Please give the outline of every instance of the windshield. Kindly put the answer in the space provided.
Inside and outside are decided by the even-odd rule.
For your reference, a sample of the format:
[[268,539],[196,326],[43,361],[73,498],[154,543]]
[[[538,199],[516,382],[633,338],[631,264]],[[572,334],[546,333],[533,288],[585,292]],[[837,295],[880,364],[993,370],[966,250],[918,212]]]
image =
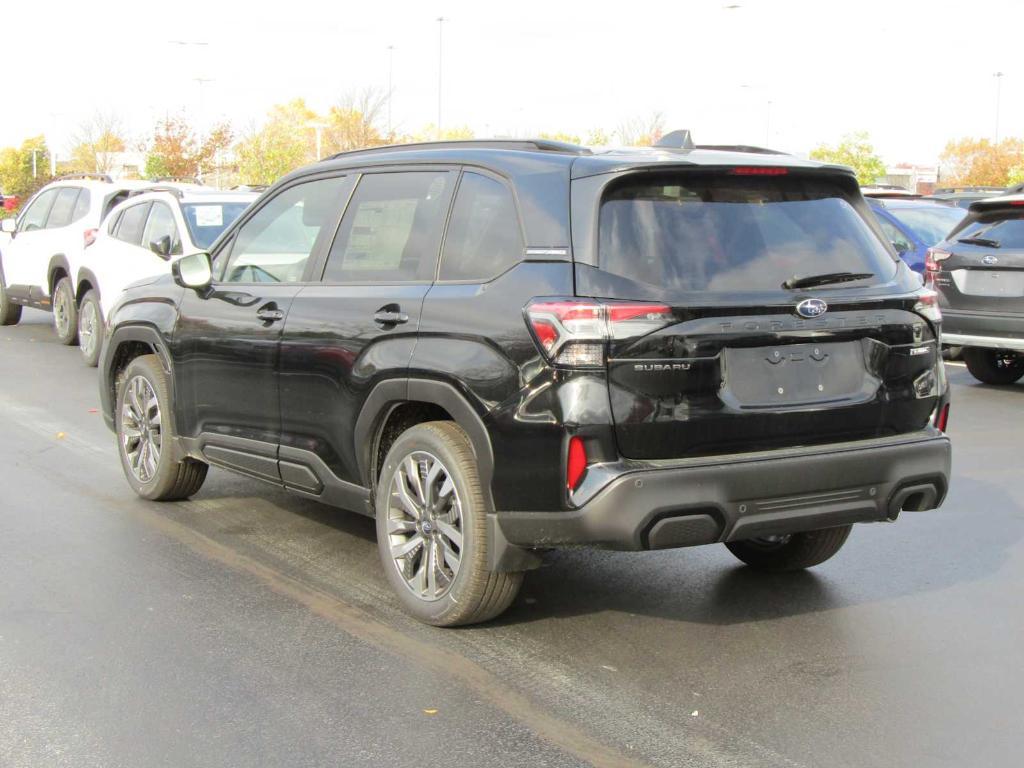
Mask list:
[[208,249],[220,234],[248,207],[249,203],[245,202],[203,202],[205,203],[183,204],[183,209],[186,222],[193,241],[199,248]]
[[933,246],[945,239],[949,232],[956,227],[967,214],[965,209],[949,206],[935,205],[924,207],[890,208],[889,213],[912,231],[917,238],[928,246]]
[[852,284],[852,288],[890,280],[897,264],[839,185],[831,180],[792,176],[733,176],[694,172],[687,174],[634,176],[611,188],[601,205],[599,255],[602,270],[670,292],[774,291],[790,277],[836,272],[872,273],[873,279]]
[[1001,218],[993,220],[992,215],[987,215],[985,219],[971,222],[956,234],[957,241],[974,238],[995,241],[1001,249],[1024,249],[1024,219],[1019,216],[1012,218]]

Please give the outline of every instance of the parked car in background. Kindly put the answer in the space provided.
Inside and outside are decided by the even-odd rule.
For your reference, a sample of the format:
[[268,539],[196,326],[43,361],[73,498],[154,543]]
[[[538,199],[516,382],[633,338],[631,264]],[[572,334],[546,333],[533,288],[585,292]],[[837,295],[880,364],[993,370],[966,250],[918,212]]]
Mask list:
[[30,199],[17,217],[2,219],[3,238],[0,242],[0,325],[10,325],[18,322],[24,305],[52,311],[55,330],[60,341],[69,345],[77,341],[77,299],[74,282],[85,247],[91,243],[104,216],[134,190],[151,185],[147,182],[131,181],[113,182],[108,176],[99,174],[76,174],[63,177],[45,186]]
[[2,209],[5,211],[13,211],[17,209],[20,203],[20,197],[16,195],[0,195],[0,202],[2,202]]
[[973,202],[1005,194],[1007,190],[997,187],[975,186],[977,187],[954,187],[937,189],[926,198],[931,199],[945,201],[962,208],[968,208]]
[[963,346],[963,358],[971,374],[980,381],[990,384],[1010,384],[1024,376],[1024,194],[988,198],[972,204],[965,219],[944,240],[929,251],[927,259],[926,283],[937,291],[943,316],[943,342]]
[[932,510],[942,503],[949,482],[948,385],[937,347],[940,320],[933,296],[884,240],[850,170],[751,147],[694,147],[685,133],[672,132],[654,148],[601,152],[549,140],[444,142],[348,152],[299,170],[273,185],[206,253],[185,256],[172,265],[172,276],[130,286],[111,311],[99,370],[102,407],[128,484],[147,500],[184,499],[200,489],[210,463],[376,518],[380,562],[400,604],[420,621],[446,626],[484,621],[505,611],[544,549],[585,546],[642,551],[722,542],[741,561],[765,571],[799,570],[821,564],[840,550],[855,522],[892,521],[905,510]]
[[925,199],[916,196],[879,197],[867,196],[868,202],[886,236],[904,261],[918,273],[924,273],[927,250],[941,241],[967,215],[967,211],[947,203]]
[[255,193],[217,191],[191,185],[160,185],[150,189],[138,191],[112,209],[90,245],[85,250],[75,277],[75,294],[78,299],[78,338],[84,361],[92,367],[97,364],[102,345],[104,320],[125,286],[139,280],[169,273],[171,263],[183,255],[209,250],[220,234],[259,196]]

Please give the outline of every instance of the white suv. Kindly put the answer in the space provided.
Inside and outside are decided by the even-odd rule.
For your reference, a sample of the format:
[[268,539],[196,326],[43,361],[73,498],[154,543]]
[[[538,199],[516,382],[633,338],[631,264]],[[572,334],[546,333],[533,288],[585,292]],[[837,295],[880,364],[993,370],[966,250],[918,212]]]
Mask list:
[[137,281],[170,273],[170,264],[182,256],[208,250],[217,238],[259,195],[252,192],[228,192],[187,185],[165,185],[134,193],[111,210],[84,255],[75,274],[75,294],[78,298],[78,337],[84,360],[90,366],[97,365],[102,346],[104,319],[125,287]]
[[92,241],[105,215],[134,190],[152,186],[151,182],[129,181],[114,182],[107,176],[99,174],[74,174],[57,180],[44,187],[30,199],[19,216],[3,219],[0,243],[0,325],[12,325],[19,321],[23,305],[53,311],[55,329],[61,342],[70,345],[77,340],[77,301],[72,278],[77,272],[85,247]]

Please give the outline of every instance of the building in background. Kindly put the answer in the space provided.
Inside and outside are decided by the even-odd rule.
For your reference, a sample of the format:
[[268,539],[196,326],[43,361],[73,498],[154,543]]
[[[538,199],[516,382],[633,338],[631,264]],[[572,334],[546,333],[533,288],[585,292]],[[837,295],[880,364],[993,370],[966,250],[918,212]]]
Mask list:
[[925,166],[906,163],[902,163],[886,168],[886,175],[877,180],[876,183],[883,184],[893,184],[915,193],[924,195],[931,194],[937,186],[939,171],[938,166]]

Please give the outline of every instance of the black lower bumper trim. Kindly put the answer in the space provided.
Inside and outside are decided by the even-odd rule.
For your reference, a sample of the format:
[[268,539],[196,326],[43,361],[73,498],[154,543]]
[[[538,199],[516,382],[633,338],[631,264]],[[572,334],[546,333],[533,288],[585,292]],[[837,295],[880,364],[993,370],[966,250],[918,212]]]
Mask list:
[[936,431],[900,441],[870,441],[812,454],[725,460],[720,463],[662,468],[626,473],[613,480],[581,509],[561,512],[498,512],[493,521],[507,544],[523,548],[586,545],[625,550],[658,549],[797,532],[862,522],[894,520],[901,510],[921,511],[938,507],[945,497],[951,465],[950,440]]

